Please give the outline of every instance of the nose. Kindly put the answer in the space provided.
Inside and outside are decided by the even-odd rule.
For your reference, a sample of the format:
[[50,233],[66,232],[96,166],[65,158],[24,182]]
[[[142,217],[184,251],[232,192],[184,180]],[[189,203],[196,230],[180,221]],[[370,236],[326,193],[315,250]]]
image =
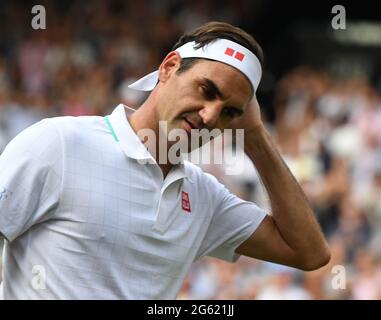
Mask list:
[[205,125],[209,128],[215,128],[218,122],[222,107],[216,104],[207,104],[199,111],[199,115],[202,120],[204,125]]

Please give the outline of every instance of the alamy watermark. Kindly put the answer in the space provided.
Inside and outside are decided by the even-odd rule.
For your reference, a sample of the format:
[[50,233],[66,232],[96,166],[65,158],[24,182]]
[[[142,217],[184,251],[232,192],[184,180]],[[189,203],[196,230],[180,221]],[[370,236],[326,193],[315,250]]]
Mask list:
[[338,30],[340,29],[345,30],[346,28],[346,11],[344,6],[342,5],[336,5],[332,7],[331,12],[331,13],[335,14],[331,21],[331,25],[334,30]]
[[331,273],[334,274],[331,281],[331,285],[334,290],[345,290],[346,288],[346,270],[344,266],[342,265],[334,265],[331,270]]
[[44,266],[40,265],[34,265],[32,269],[32,272],[33,276],[31,282],[32,288],[36,290],[45,290],[46,288],[46,271]]
[[[236,129],[233,133],[233,129],[227,129],[221,130],[216,128],[211,130],[205,128],[201,129],[191,129],[190,132],[186,130],[177,128],[168,131],[167,121],[159,121],[159,136],[151,129],[142,129],[137,132],[137,135],[150,151],[152,158],[140,159],[138,160],[140,164],[154,163],[155,160],[158,164],[170,164],[174,165],[182,163],[186,160],[199,165],[206,165],[211,164],[224,165],[224,170],[227,175],[238,175],[242,173],[244,168],[236,164],[244,162],[244,129]],[[223,135],[223,138],[218,138]]]
[[46,28],[46,10],[44,6],[42,5],[34,5],[31,10],[31,12],[34,16],[32,18],[31,23],[31,27],[35,30],[43,29],[44,31]]

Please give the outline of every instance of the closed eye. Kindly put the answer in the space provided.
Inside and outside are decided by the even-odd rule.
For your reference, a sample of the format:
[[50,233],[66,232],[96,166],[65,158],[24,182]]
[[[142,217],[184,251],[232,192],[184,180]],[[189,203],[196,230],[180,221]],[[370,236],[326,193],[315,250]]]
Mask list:
[[222,99],[224,100],[225,98],[222,93],[218,87],[212,80],[205,78],[204,78],[200,81],[200,85],[202,92],[203,96],[208,100],[213,100],[217,98],[217,97]]
[[215,90],[214,90],[207,86],[203,85],[202,84],[201,88],[204,98],[210,101],[216,99],[216,94]]
[[235,118],[241,116],[243,114],[243,110],[233,107],[225,107],[222,111],[222,115],[226,116],[230,118]]

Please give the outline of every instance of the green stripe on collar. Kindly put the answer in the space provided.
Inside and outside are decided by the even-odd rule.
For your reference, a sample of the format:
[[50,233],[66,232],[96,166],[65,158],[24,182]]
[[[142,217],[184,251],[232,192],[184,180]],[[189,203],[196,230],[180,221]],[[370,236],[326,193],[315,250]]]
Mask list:
[[106,123],[108,126],[111,133],[113,137],[116,142],[119,142],[119,140],[109,120],[108,116],[105,116],[104,118]]

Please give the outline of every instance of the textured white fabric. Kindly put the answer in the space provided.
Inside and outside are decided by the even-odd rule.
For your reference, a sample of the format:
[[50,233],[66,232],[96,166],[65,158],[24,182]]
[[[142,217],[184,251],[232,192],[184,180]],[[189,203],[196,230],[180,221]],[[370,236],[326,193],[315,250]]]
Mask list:
[[[234,196],[214,178],[188,162],[173,168],[164,180],[158,164],[139,164],[139,159],[151,157],[128,123],[123,105],[119,105],[109,117],[62,117],[43,120],[22,132],[9,144],[0,158],[0,231],[6,238],[3,256],[3,280],[0,293],[1,299],[174,299],[192,262],[201,256],[208,255],[232,261],[239,257],[233,251],[255,231],[266,214],[254,204],[244,201]],[[182,198],[183,191],[189,195],[190,212],[183,209]]]

